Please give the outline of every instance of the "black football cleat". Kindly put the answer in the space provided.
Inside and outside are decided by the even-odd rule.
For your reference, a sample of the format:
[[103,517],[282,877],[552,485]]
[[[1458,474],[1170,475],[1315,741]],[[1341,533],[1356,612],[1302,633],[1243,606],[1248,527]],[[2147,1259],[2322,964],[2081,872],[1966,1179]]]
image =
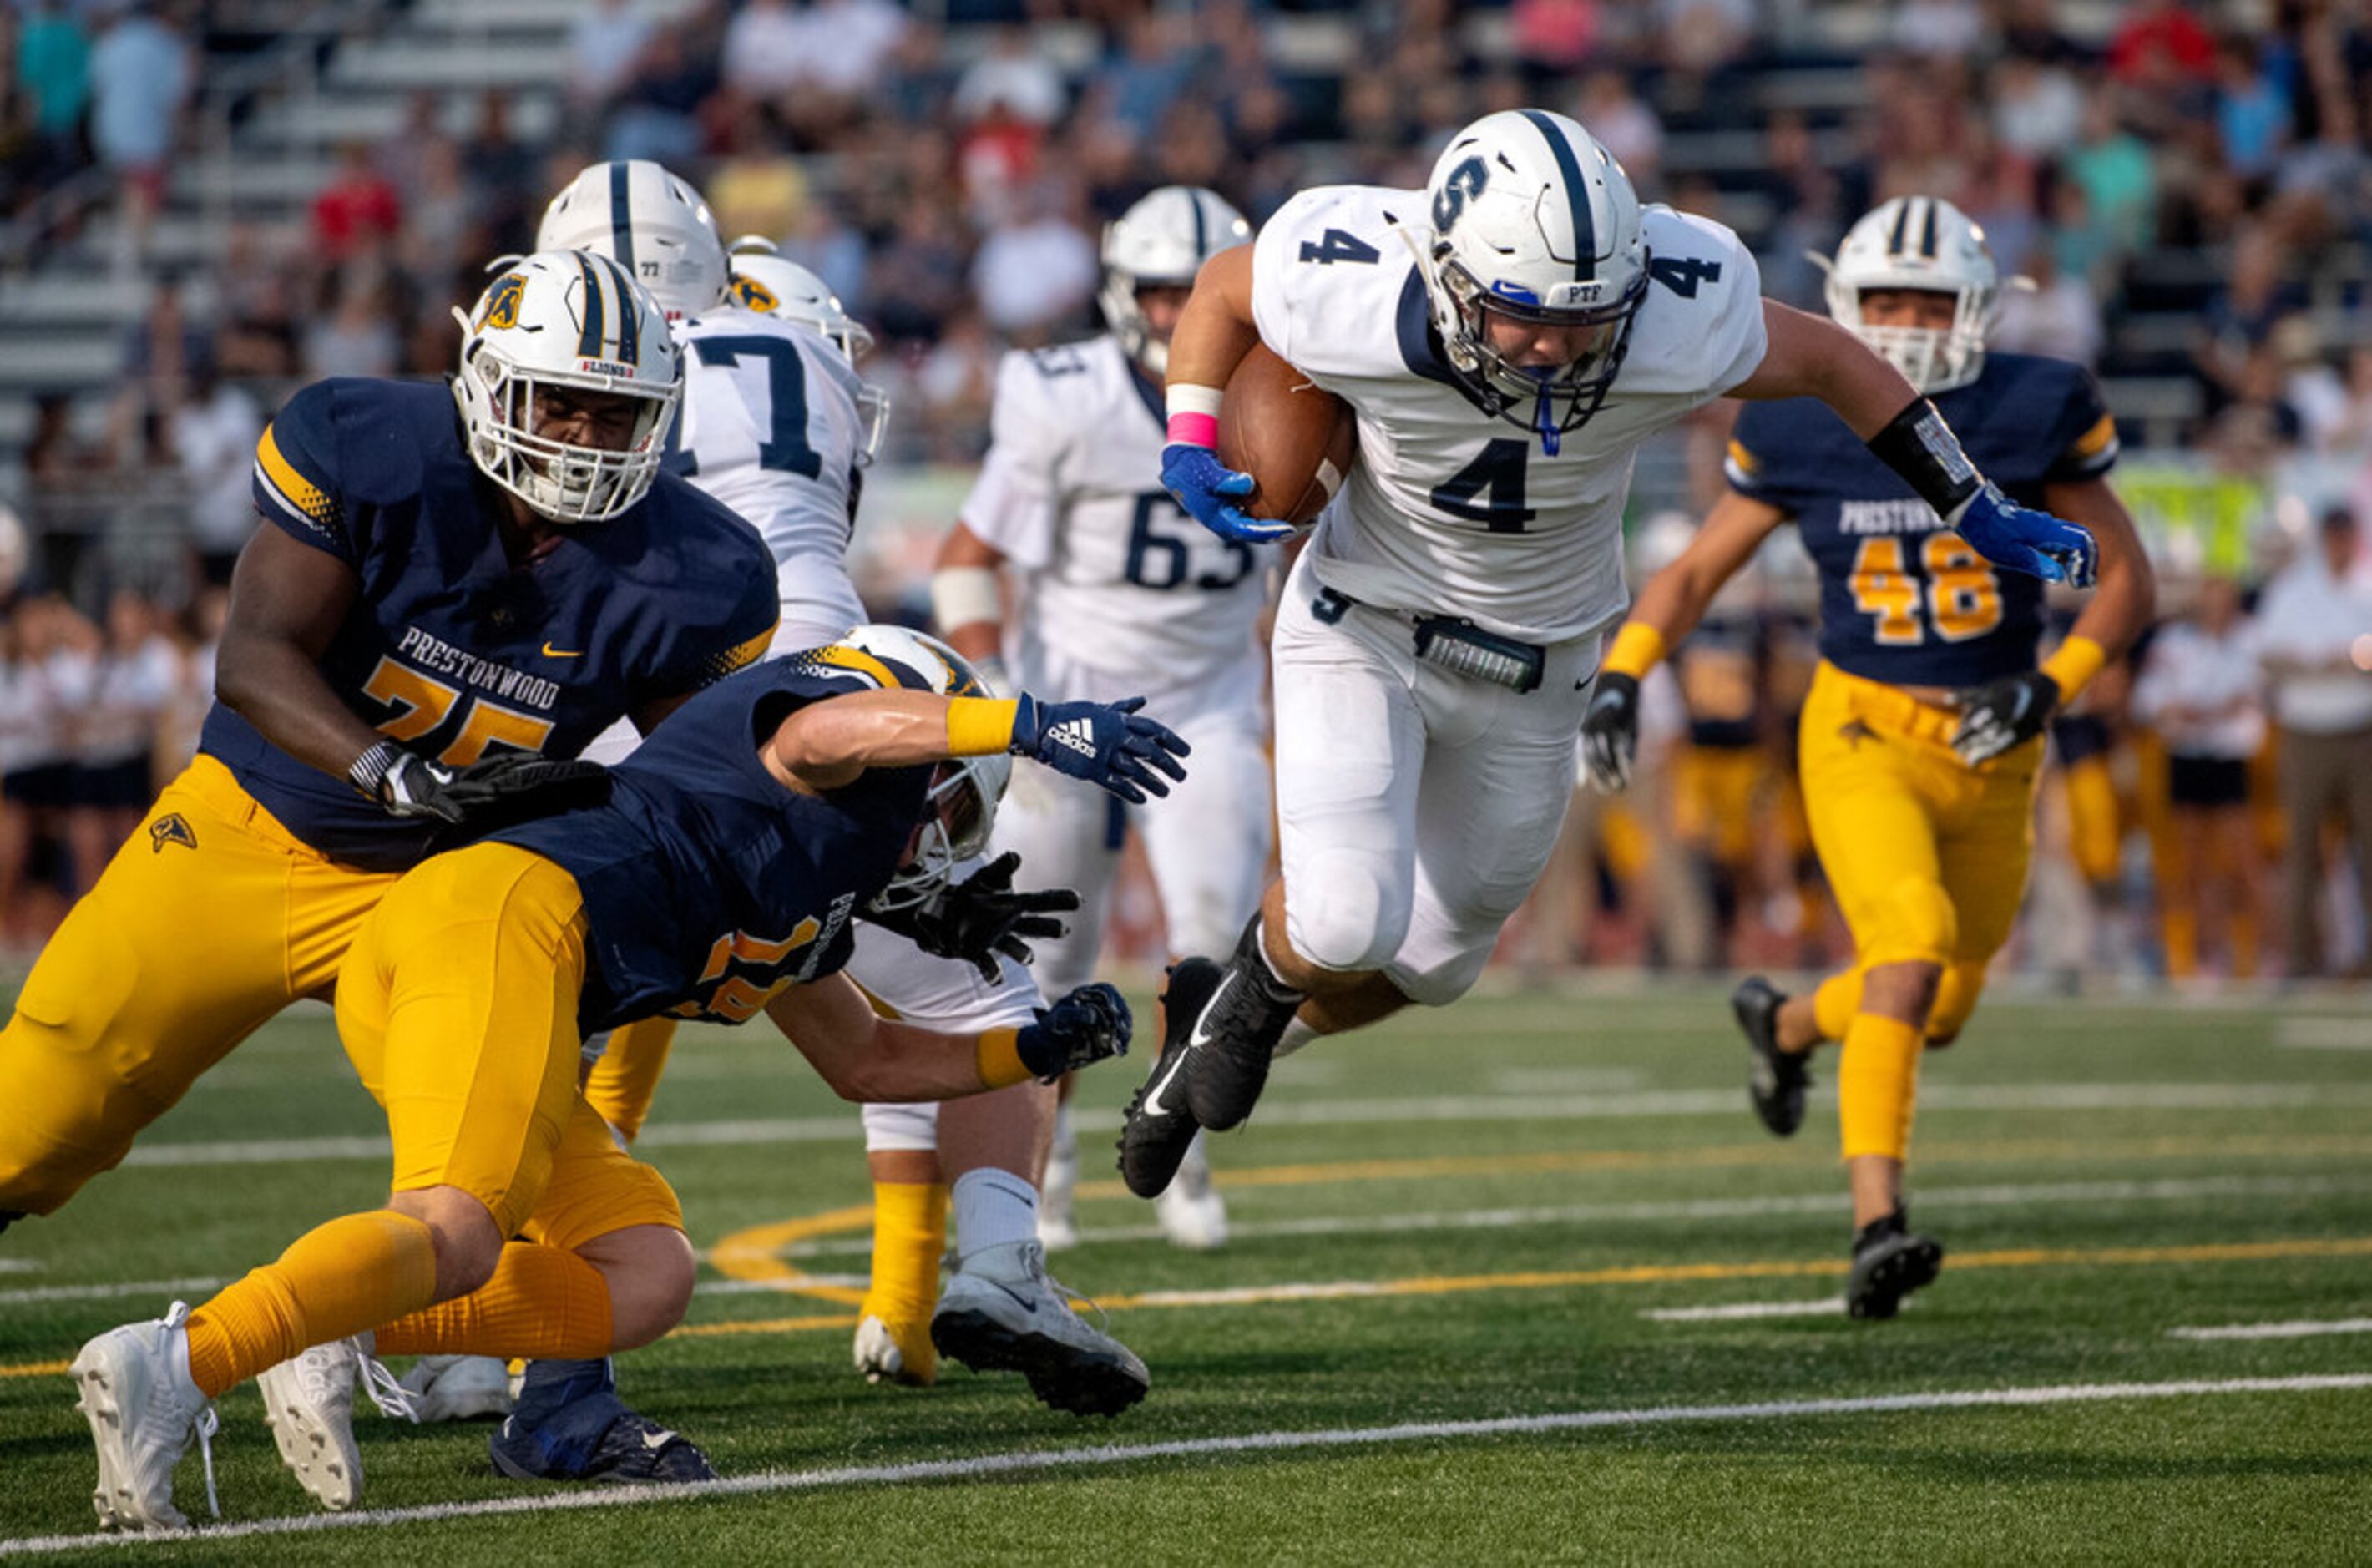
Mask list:
[[1777,1042],[1777,1013],[1787,998],[1764,977],[1750,977],[1732,993],[1732,1008],[1751,1052],[1749,1086],[1753,1109],[1771,1133],[1785,1138],[1797,1132],[1805,1116],[1806,1092],[1809,1084],[1808,1053],[1783,1051]]
[[1119,1167],[1131,1192],[1144,1199],[1157,1197],[1169,1185],[1200,1128],[1189,1108],[1189,1086],[1195,1064],[1189,1040],[1194,1026],[1224,971],[1209,958],[1189,958],[1169,968],[1160,1001],[1163,1012],[1162,1049],[1146,1079],[1129,1104],[1119,1145]]
[[627,1407],[616,1395],[613,1368],[606,1360],[530,1360],[515,1410],[489,1439],[490,1458],[497,1471],[513,1479],[582,1481],[615,1484],[684,1484],[718,1479],[703,1452],[688,1440]]
[[1934,1282],[1940,1272],[1945,1249],[1934,1238],[1908,1231],[1905,1214],[1901,1209],[1861,1228],[1855,1240],[1846,1297],[1849,1315],[1857,1319],[1887,1319],[1895,1317],[1904,1297]]
[[1214,1132],[1235,1128],[1249,1116],[1263,1090],[1277,1041],[1306,997],[1274,977],[1262,950],[1262,921],[1257,915],[1247,926],[1216,989],[1201,1010],[1186,1044],[1198,1057],[1185,1085],[1194,1121]]

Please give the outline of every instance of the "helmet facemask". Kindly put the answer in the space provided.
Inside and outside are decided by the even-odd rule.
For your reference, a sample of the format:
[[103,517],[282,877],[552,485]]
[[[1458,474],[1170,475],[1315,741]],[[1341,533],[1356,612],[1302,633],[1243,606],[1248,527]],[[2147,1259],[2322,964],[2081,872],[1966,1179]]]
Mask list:
[[948,885],[957,866],[985,853],[997,807],[1010,776],[1011,759],[1002,754],[953,760],[939,764],[926,793],[924,809],[907,856],[869,907],[883,913],[926,904]]
[[[473,460],[485,475],[550,521],[570,524],[610,520],[643,499],[657,473],[680,394],[680,378],[659,387],[624,385],[608,377],[529,370],[512,364],[491,342],[480,341],[465,351],[459,385]],[[616,450],[556,440],[536,433],[535,416],[540,389],[556,386],[634,399],[639,405],[627,445]]]
[[[1492,413],[1538,436],[1547,456],[1558,453],[1562,436],[1583,425],[1597,412],[1614,383],[1626,354],[1631,326],[1645,296],[1649,276],[1644,266],[1634,273],[1621,296],[1608,303],[1574,308],[1552,308],[1517,296],[1511,286],[1494,290],[1477,280],[1445,243],[1436,243],[1430,257],[1435,321],[1449,367]],[[1592,330],[1587,351],[1574,360],[1552,366],[1523,366],[1511,362],[1491,344],[1487,318],[1492,315],[1529,325]]]
[[[1827,273],[1824,293],[1831,317],[1895,366],[1923,395],[1947,391],[1976,382],[1983,368],[1986,336],[1994,322],[2000,282],[1982,229],[1954,204],[1937,198],[1912,196],[1892,198],[1855,222],[1832,259],[1812,252],[1809,257]],[[1869,294],[1896,291],[1948,296],[1956,302],[1949,327],[1877,325],[1868,322],[1862,305]]]
[[1973,284],[1955,290],[1926,288],[1918,291],[1952,294],[1956,301],[1953,323],[1946,329],[1909,326],[1879,326],[1865,321],[1860,305],[1864,290],[1909,292],[1917,285],[1849,285],[1832,277],[1829,286],[1831,313],[1837,321],[1896,367],[1923,396],[1946,391],[1973,383],[1982,374],[1988,333],[1995,313],[1995,288]]

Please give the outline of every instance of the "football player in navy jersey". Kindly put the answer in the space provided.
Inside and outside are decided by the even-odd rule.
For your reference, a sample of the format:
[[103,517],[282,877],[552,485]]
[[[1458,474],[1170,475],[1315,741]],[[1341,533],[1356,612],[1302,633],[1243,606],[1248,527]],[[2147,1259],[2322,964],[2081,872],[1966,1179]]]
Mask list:
[[[608,800],[524,823],[417,865],[387,892],[357,935],[338,977],[339,1032],[366,1086],[386,1108],[395,1159],[387,1206],[330,1221],[200,1307],[95,1337],[74,1364],[99,1457],[102,1527],[178,1527],[171,1472],[222,1391],[309,1346],[374,1330],[378,1350],[587,1359],[651,1342],[679,1321],[692,1292],[694,1259],[669,1184],[622,1149],[577,1086],[583,1037],[656,1012],[737,1024],[765,1011],[839,1094],[857,1101],[955,1098],[1075,1070],[1126,1050],[1129,1012],[1111,986],[1084,985],[1019,1026],[949,1034],[881,1017],[845,975],[854,916],[935,833],[977,845],[996,801],[966,761],[1024,755],[1133,801],[1167,793],[1186,745],[1128,703],[991,700],[959,655],[906,631],[866,626],[841,644],[768,662],[693,698],[611,774]],[[615,1404],[598,1419],[541,1434],[548,1443],[587,1447],[566,1469],[599,1475],[607,1448],[707,1468],[692,1445]]]
[[1645,586],[1610,653],[1583,727],[1587,768],[1601,788],[1622,788],[1637,738],[1637,680],[1695,623],[1716,591],[1774,528],[1792,519],[1821,578],[1821,662],[1800,718],[1800,773],[1815,846],[1855,939],[1855,964],[1807,996],[1786,997],[1759,976],[1739,987],[1733,1004],[1752,1051],[1751,1100],[1767,1127],[1785,1137],[1801,1123],[1809,1050],[1841,1040],[1840,1121],[1856,1227],[1846,1301],[1855,1318],[1887,1318],[1940,1270],[1942,1247],[1907,1227],[1902,1184],[1921,1048],[1948,1044],[1964,1027],[2022,900],[2032,835],[2032,802],[2048,723],[2149,621],[2153,579],[2127,512],[2104,479],[2118,452],[2114,425],[2088,373],[2061,360],[1984,352],[1997,280],[1980,229],[1948,202],[1917,196],[1889,201],[1852,227],[1831,270],[1830,310],[1932,397],[1975,463],[2012,498],[2087,528],[2099,544],[2098,588],[2058,650],[2038,667],[2043,587],[2037,577],[1996,570],[1826,408],[1808,400],[1748,405],[1736,426],[1727,468],[1730,486],[1684,554]]

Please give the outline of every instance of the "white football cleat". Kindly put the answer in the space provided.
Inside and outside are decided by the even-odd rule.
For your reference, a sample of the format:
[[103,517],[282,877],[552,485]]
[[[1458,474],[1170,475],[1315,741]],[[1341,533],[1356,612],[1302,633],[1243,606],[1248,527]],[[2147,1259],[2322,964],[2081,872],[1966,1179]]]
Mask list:
[[195,1438],[203,1457],[209,1509],[219,1517],[209,1442],[218,1424],[214,1407],[191,1378],[186,1328],[189,1307],[177,1300],[163,1318],[118,1327],[86,1342],[69,1369],[79,1391],[77,1404],[91,1426],[99,1475],[92,1502],[102,1531],[185,1528],[188,1519],[172,1504],[172,1472]]
[[987,1247],[967,1256],[944,1287],[930,1330],[936,1351],[977,1371],[1019,1371],[1026,1376],[1036,1397],[1050,1407],[1079,1414],[1117,1414],[1145,1397],[1150,1377],[1142,1361],[1119,1342],[1086,1323],[1070,1307],[1068,1295],[1045,1273],[1042,1247],[1033,1240]]
[[1228,1235],[1227,1209],[1225,1201],[1215,1188],[1204,1145],[1207,1135],[1198,1132],[1169,1186],[1154,1200],[1156,1217],[1170,1244],[1183,1249],[1212,1250],[1225,1247]]
[[506,1417],[515,1409],[515,1392],[507,1363],[499,1358],[471,1355],[424,1355],[401,1377],[400,1386],[411,1400],[416,1422],[429,1423]]
[[354,1401],[358,1384],[385,1415],[418,1420],[408,1392],[374,1356],[368,1334],[313,1346],[258,1375],[265,1418],[285,1465],[314,1500],[331,1512],[351,1508],[363,1490],[362,1463],[353,1430]]
[[1067,1106],[1058,1108],[1037,1214],[1037,1233],[1041,1246],[1049,1254],[1076,1246],[1079,1237],[1074,1212],[1074,1196],[1079,1172],[1077,1146]]

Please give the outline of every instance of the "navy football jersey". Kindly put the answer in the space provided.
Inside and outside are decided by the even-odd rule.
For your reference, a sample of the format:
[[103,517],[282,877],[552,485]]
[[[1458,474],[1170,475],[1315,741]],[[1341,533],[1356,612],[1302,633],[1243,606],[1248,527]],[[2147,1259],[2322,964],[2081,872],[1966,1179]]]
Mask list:
[[1759,744],[1764,656],[1762,626],[1752,614],[1717,614],[1705,617],[1682,641],[1670,658],[1687,713],[1691,744],[1702,748],[1734,749],[1750,748]]
[[[1821,587],[1821,655],[1850,674],[1898,685],[1964,687],[2034,668],[2044,585],[2027,574],[1992,568],[1826,406],[1814,399],[1747,403],[1735,427],[1726,470],[1733,489],[1789,513],[1818,568]],[[2045,485],[2096,478],[2110,470],[2119,450],[2115,429],[2091,375],[2075,364],[2030,355],[1989,353],[1979,380],[1934,398],[1978,470],[2020,505],[2041,507]]]
[[508,828],[492,835],[552,859],[573,874],[585,899],[589,964],[578,1020],[587,1034],[660,1013],[739,1024],[786,986],[835,973],[849,958],[854,912],[885,886],[900,863],[923,809],[932,768],[870,769],[847,787],[817,796],[790,790],[760,761],[759,747],[791,712],[809,702],[894,684],[929,691],[922,676],[847,649],[824,648],[767,661],[705,690],[675,712],[612,772],[610,802]]
[[[680,480],[662,474],[643,501],[610,521],[569,525],[535,558],[514,565],[499,536],[499,494],[468,459],[454,400],[443,384],[333,378],[303,389],[277,414],[259,442],[252,493],[262,517],[290,535],[346,563],[360,577],[360,594],[320,661],[321,675],[353,713],[409,749],[455,766],[470,764],[498,749],[574,757],[599,732],[646,702],[692,692],[763,655],[778,613],[773,562],[754,528]],[[351,785],[291,758],[219,702],[206,717],[200,744],[290,830],[323,854],[366,870],[404,870],[430,851],[438,825],[391,817]]]

